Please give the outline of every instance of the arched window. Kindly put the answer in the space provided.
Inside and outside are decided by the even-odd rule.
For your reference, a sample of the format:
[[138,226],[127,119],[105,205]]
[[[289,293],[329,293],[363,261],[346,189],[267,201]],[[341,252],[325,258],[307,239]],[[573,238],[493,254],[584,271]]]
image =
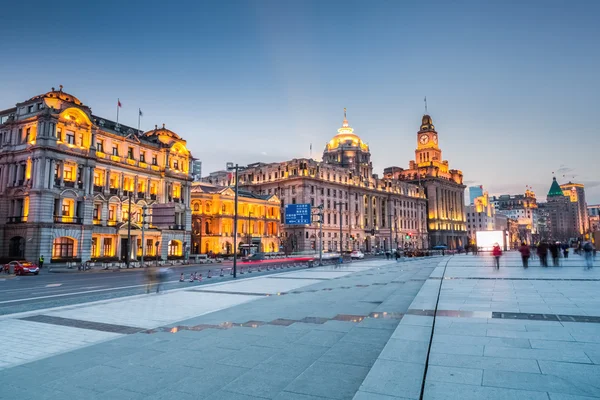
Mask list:
[[207,221],[205,223],[205,234],[209,235],[211,234],[210,223],[211,222]]
[[60,237],[55,239],[54,239],[52,251],[52,258],[71,258],[75,256],[75,240],[68,237]]
[[195,212],[199,212],[200,210],[200,204],[198,203],[194,203],[193,210]]
[[182,255],[181,248],[181,242],[176,240],[170,240],[168,244],[168,256],[180,256]]

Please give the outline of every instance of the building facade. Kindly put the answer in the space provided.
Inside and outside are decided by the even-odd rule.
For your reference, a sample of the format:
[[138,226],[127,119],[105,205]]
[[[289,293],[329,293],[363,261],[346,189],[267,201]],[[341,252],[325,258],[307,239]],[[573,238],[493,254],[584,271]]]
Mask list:
[[[37,260],[41,255],[55,264],[101,259],[125,259],[129,247],[133,260],[143,253],[153,257],[158,253],[162,258],[183,256],[186,243],[190,243],[191,215],[189,205],[191,181],[190,168],[191,157],[184,140],[165,127],[143,132],[92,114],[92,110],[75,97],[63,91],[62,87],[19,103],[15,107],[0,112],[0,183],[0,258]],[[141,231],[143,207],[150,216],[143,243]],[[161,216],[156,220],[152,219],[154,209]],[[131,231],[131,243],[127,240]]]
[[516,222],[518,229],[518,240],[525,243],[530,244],[534,241],[535,235],[537,235],[538,217],[538,209],[537,200],[534,192],[528,188],[524,194],[512,195],[502,195],[492,197],[491,202],[496,210],[496,214],[501,214]]
[[483,196],[484,192],[483,190],[483,186],[479,185],[481,186],[475,186],[469,187],[469,200],[470,200],[469,204],[472,205],[474,204],[476,198]]
[[[424,192],[416,185],[403,180],[388,178],[381,179],[373,174],[369,146],[357,136],[345,117],[342,125],[337,134],[325,146],[322,162],[304,158],[278,163],[258,163],[249,165],[239,175],[239,185],[244,189],[259,195],[276,195],[281,201],[282,210],[288,204],[310,204],[316,213],[315,207],[323,206],[323,250],[328,251],[342,251],[361,250],[367,252],[400,248],[429,248],[426,220],[426,201]],[[319,219],[313,215],[313,223],[309,225],[282,226],[282,243],[287,252],[314,252],[319,250]],[[232,174],[225,171],[217,171],[202,180],[215,184],[229,186],[234,183]]]
[[576,213],[575,215],[576,219],[575,223],[580,237],[589,234],[590,228],[588,213],[588,209],[585,197],[585,190],[583,184],[569,182],[560,186],[564,194],[569,197],[570,201],[576,205]]
[[578,217],[578,202],[573,202],[570,193],[565,194],[558,183],[555,177],[554,177],[547,196],[547,204],[543,207],[547,210],[548,216],[549,234],[548,240],[566,241],[581,237],[580,224]]
[[467,234],[464,192],[466,187],[463,183],[463,173],[459,170],[450,169],[448,161],[442,159],[442,152],[438,143],[438,134],[429,115],[424,115],[417,136],[417,147],[415,153],[415,160],[410,162],[408,170],[398,167],[389,167],[384,170],[384,177],[389,178],[403,180],[423,187],[427,200],[427,227],[431,246],[445,245],[452,249],[462,246],[468,243]]
[[496,230],[496,215],[494,207],[491,205],[488,192],[483,192],[482,195],[473,199],[473,205],[466,206],[467,228],[468,236],[469,240],[469,244],[476,245],[476,231],[489,231]]
[[592,232],[596,232],[600,231],[600,205],[589,205],[587,208],[588,215],[589,217],[590,231]]
[[[225,186],[218,186],[201,182],[195,182],[192,187],[191,195],[192,223],[192,254],[216,254],[229,255],[233,254],[234,199],[236,194],[232,188]],[[267,252],[279,252],[280,246],[280,222],[281,218],[280,201],[276,195],[258,195],[238,189],[238,207],[237,240],[238,248],[243,249],[242,253]]]

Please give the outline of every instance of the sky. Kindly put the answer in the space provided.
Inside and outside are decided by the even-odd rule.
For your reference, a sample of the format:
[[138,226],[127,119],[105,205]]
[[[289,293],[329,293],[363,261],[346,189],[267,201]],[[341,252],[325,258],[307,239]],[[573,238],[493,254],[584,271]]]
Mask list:
[[600,203],[600,134],[597,121],[600,87],[600,1],[427,1],[405,0],[383,1],[171,1],[34,2],[4,4],[0,32],[3,61],[0,65],[0,110],[59,86],[92,107],[94,113],[109,119],[115,119],[117,99],[121,100],[120,123],[136,127],[139,107],[143,110],[142,130],[163,124],[187,140],[192,155],[203,162],[203,174],[224,168],[225,163],[273,162],[311,156],[319,160],[325,145],[341,125],[344,107],[348,110],[348,122],[370,147],[375,172],[381,174],[385,166],[407,167],[414,154],[425,95],[444,156],[452,167],[463,171],[466,186],[481,185],[492,194],[518,194],[531,185],[539,198],[545,199],[554,172],[559,182],[575,181],[585,184],[588,204]]

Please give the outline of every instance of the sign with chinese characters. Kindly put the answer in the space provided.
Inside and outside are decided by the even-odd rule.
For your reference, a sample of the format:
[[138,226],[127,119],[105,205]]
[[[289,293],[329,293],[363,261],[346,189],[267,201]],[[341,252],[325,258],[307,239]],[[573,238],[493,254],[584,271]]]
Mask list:
[[311,224],[311,204],[285,204],[285,225],[302,225]]

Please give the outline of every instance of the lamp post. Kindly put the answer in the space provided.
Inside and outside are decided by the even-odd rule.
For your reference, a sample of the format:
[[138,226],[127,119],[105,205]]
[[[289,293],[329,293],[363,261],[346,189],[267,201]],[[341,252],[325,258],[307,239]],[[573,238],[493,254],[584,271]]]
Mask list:
[[[450,211],[450,218],[451,234],[452,244],[455,245],[454,232],[453,215],[453,210],[454,210],[451,206]],[[449,248],[452,249],[452,248],[453,247]],[[452,246],[455,247],[457,246]]]
[[126,268],[130,267],[131,245],[131,218],[132,212],[131,205],[132,207],[131,191],[128,191],[128,222],[127,239],[128,237],[127,244],[126,264]]
[[342,217],[342,205],[347,204],[344,202],[334,202],[334,207],[340,206],[339,207],[339,215],[340,235],[340,256],[343,256],[343,236]]
[[245,168],[238,166],[240,165],[229,162],[226,165],[227,171],[235,171],[235,184],[234,189],[235,193],[234,202],[234,211],[233,242],[233,277],[236,278],[237,276],[237,233],[238,211],[238,174],[239,170],[243,170]]
[[142,255],[141,260],[141,267],[145,266],[144,265],[145,251],[145,228],[147,213],[146,215],[147,210],[147,206],[145,204],[142,208],[143,214],[142,212],[142,217],[141,238]]

